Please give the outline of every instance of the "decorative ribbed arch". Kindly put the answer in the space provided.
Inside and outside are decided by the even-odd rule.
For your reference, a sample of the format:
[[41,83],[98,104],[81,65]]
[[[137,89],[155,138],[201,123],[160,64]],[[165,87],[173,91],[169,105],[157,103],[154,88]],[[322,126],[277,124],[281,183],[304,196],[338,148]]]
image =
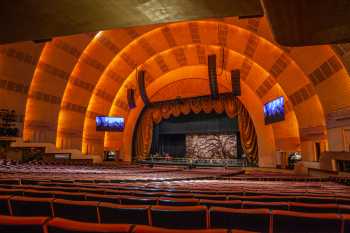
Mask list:
[[[258,85],[266,79],[270,75],[265,71],[252,61],[249,61],[253,64],[251,74],[255,76],[251,78],[251,82],[249,78],[247,80],[250,87],[254,91],[256,91]],[[85,118],[84,139],[89,139],[94,138],[95,142],[99,138],[100,143],[103,136],[101,132],[95,132],[95,118]],[[243,56],[233,51],[226,49],[227,58],[227,66],[226,64],[227,71],[236,67],[240,67],[242,62],[245,60]],[[179,49],[179,47],[175,47],[154,56],[147,60],[143,65],[145,68],[153,66],[149,64],[155,62],[157,56],[162,56],[165,60],[169,60],[172,55],[173,55],[173,51]],[[286,100],[289,99],[277,83],[269,95],[265,95],[269,98],[274,98],[281,95],[285,96]],[[113,106],[119,106],[119,102],[126,102],[126,96],[124,91],[120,91],[115,99]],[[190,49],[195,51],[200,45],[190,45],[186,46],[179,46],[186,51],[186,55]],[[208,52],[216,52],[220,51],[220,47],[216,45],[212,46],[206,46]],[[126,83],[120,90],[126,90],[125,86],[131,86],[136,87],[135,79],[127,79],[131,82]],[[152,76],[154,81],[158,76],[159,72],[152,73],[150,69],[148,75]],[[178,64],[168,68],[171,69],[175,69],[179,68],[182,64]],[[99,104],[96,109],[89,109],[92,111],[101,110],[101,106]],[[230,81],[230,74],[225,75],[226,81]],[[192,65],[196,65],[200,63],[195,59],[197,61],[192,61]],[[127,113],[127,111],[118,111],[118,116],[122,113]],[[136,72],[130,73],[130,77],[134,77]],[[83,140],[84,142],[83,148],[86,148],[86,140]],[[101,114],[108,114],[105,109]],[[263,98],[262,101],[266,102],[268,100]],[[92,151],[90,150],[82,149],[85,151]],[[124,117],[127,117],[127,114],[124,114]],[[94,146],[95,149],[98,146]],[[203,45],[203,49],[205,49]],[[150,82],[153,80],[149,80]]]
[[[260,26],[253,28],[249,21],[241,20],[227,21],[227,23],[232,24],[236,24],[240,26],[238,27],[243,27],[247,28],[252,31],[251,35],[254,35],[250,37],[244,42],[244,39],[241,43],[246,43],[246,45],[243,52],[247,52],[244,50],[250,51],[252,46],[257,41],[256,38],[254,40],[254,36],[258,38],[258,45],[256,49],[258,50],[262,48],[267,48],[263,46],[264,47],[260,47],[262,43],[261,41],[265,41],[265,39],[260,38],[260,36],[265,37],[269,40],[271,39],[271,34],[266,25],[264,26],[266,20],[265,17],[262,21],[261,19]],[[266,67],[271,66],[270,68],[276,67],[277,66],[278,68],[278,64],[282,64],[283,67],[284,58],[287,57],[287,59],[293,58],[292,62],[291,60],[292,64],[294,59],[298,65],[301,65],[302,71],[307,74],[311,74],[309,73],[314,70],[315,67],[317,68],[322,65],[322,61],[316,61],[319,62],[313,68],[312,64],[308,69],[305,64],[308,62],[303,63],[302,54],[304,50],[308,50],[310,48],[298,48],[294,49],[288,49],[284,50],[289,53],[288,54],[282,53],[281,57],[282,57],[280,60],[278,55],[274,56],[274,59],[271,59],[271,61],[276,60],[271,64],[267,64]],[[183,27],[186,29],[181,31],[186,33],[180,33],[183,38],[179,38],[181,39],[181,41],[191,40],[192,42],[195,41],[202,43],[203,36],[200,36],[204,33],[202,32],[199,26],[197,29],[199,28],[198,33],[196,31],[196,26],[193,26],[193,25],[207,23],[207,21],[201,21],[197,22],[187,22],[183,23],[188,25]],[[142,44],[141,49],[149,52],[146,53],[152,53],[152,49],[157,50],[152,46],[157,46],[155,42],[153,41],[148,41],[144,36],[149,33],[144,34],[143,32],[139,33],[135,32],[135,30],[131,30],[130,33],[128,31],[128,35],[132,35],[133,39],[134,37],[134,43],[137,39],[138,43]],[[84,115],[85,112],[86,114],[85,115],[89,115],[91,117],[94,112],[88,112],[86,113],[86,110],[87,102],[85,105],[73,106],[67,106],[72,108],[75,107],[79,108],[74,110],[83,110],[79,113],[75,113],[71,111],[65,115],[69,117],[67,118],[67,123],[69,126],[69,119],[73,120],[76,116],[79,120],[80,121],[84,120]],[[225,42],[225,26],[220,29],[217,30],[221,32],[216,33],[218,34],[213,33],[214,37],[213,41],[216,41],[216,43],[223,43],[224,40]],[[285,83],[292,86],[296,91],[291,94],[302,94],[306,89],[305,88],[305,87],[310,88],[310,86],[312,90],[312,85],[304,86],[298,89],[299,88],[294,85],[295,84],[291,85],[292,84],[291,80],[287,79],[289,80],[284,80]],[[173,27],[178,24],[163,26],[155,30],[161,30],[160,28],[168,27],[171,30],[166,30],[162,31],[162,34],[167,35],[169,35],[169,31],[171,35],[178,35],[178,32],[174,33],[175,32]],[[100,49],[98,46],[94,46],[94,47],[95,48],[88,51],[83,51],[88,53],[87,54],[92,57],[97,56]],[[317,107],[322,109],[323,104],[324,106],[323,99],[321,99],[322,106],[319,101],[321,100],[318,100],[318,96],[311,97],[312,101],[312,102],[316,103]],[[323,49],[321,53],[317,57],[319,60],[324,59],[328,56],[332,55],[331,52],[326,52],[325,54],[323,50],[327,50],[328,49]],[[179,44],[176,38],[173,41],[170,36],[166,41],[166,43],[170,44],[174,43]],[[120,77],[124,78],[121,76],[113,76],[116,74],[112,72],[111,72],[109,76],[111,80],[113,77],[117,79],[118,81],[118,86],[120,81],[119,79]],[[125,53],[126,55],[127,56],[123,55],[123,60],[126,61],[129,59],[126,59],[132,57],[134,53]],[[313,54],[311,55],[317,54],[319,47],[316,47],[311,49],[309,54]],[[70,88],[67,86],[66,90],[70,90],[70,92],[75,93],[73,86],[69,84]],[[44,111],[32,110],[37,112],[40,116],[45,116]],[[304,107],[298,107],[301,105],[297,105],[300,113],[304,111]],[[321,87],[320,90],[316,90],[316,94],[319,94],[324,91]],[[327,102],[328,99],[325,99],[327,107],[328,106],[333,106],[329,101]],[[77,129],[74,128],[74,130],[79,133],[81,138],[81,132],[82,130]],[[215,24],[226,25],[225,23],[217,22],[211,22]],[[72,100],[80,98],[75,96],[76,95],[71,95]],[[194,28],[194,31],[189,33],[188,32],[192,24],[192,29]],[[111,39],[113,35],[109,35],[111,36],[106,37],[107,39]],[[330,48],[330,46],[322,46],[322,48]],[[137,50],[140,49],[140,46],[133,48]],[[251,55],[251,56],[255,57],[257,52],[256,52]],[[283,81],[283,77],[281,74],[281,77],[277,77]],[[88,79],[90,78],[90,74],[85,77]],[[89,94],[90,96],[88,100],[87,99],[88,103],[90,100],[91,94]],[[113,94],[110,95],[106,97],[111,97],[115,95]],[[151,44],[151,46],[147,48],[147,44]],[[267,95],[263,97],[268,99],[268,93]],[[102,90],[99,88],[95,88],[95,90]],[[119,49],[121,49],[125,46],[120,46]],[[92,43],[101,43],[96,41],[95,41]],[[343,98],[343,103],[346,99],[348,98]],[[324,94],[320,96],[326,96],[325,92]],[[122,53],[118,51],[120,56]],[[94,88],[94,84],[90,87]],[[111,94],[107,91],[106,92],[107,94]],[[83,107],[83,109],[81,109],[78,107]],[[78,62],[81,62],[80,58]],[[129,65],[133,63],[129,62]],[[263,88],[264,90],[264,86],[260,86]],[[94,93],[98,93],[97,91],[95,92],[94,90]],[[333,105],[337,107],[339,106],[337,105]],[[305,121],[309,121],[311,119],[309,119]],[[303,128],[306,125],[302,125]],[[341,75],[344,76],[343,72]],[[314,105],[312,104],[306,104],[309,105]],[[147,31],[148,30],[144,30],[144,32]],[[233,26],[229,26],[229,28],[231,27]],[[236,27],[238,26],[234,26],[232,27]],[[267,43],[271,44],[271,42]],[[124,64],[124,66],[128,64]],[[82,69],[86,69],[84,68],[82,67]],[[332,79],[333,81],[333,77],[332,75]],[[298,96],[296,95],[296,99]],[[131,43],[134,45],[136,44]],[[236,43],[236,41],[233,42]],[[236,22],[241,22],[239,23]],[[248,22],[247,24],[245,23]],[[282,56],[285,55],[284,57]]]
[[[70,36],[59,38],[54,38],[51,42],[46,43],[42,51],[34,73],[31,82],[28,92],[29,93],[26,105],[23,135],[24,140],[41,141],[55,143],[57,124],[57,120],[62,96],[71,72],[86,46],[91,42],[92,37],[83,34],[76,36]],[[46,110],[50,108],[50,112]],[[38,133],[38,128],[41,133]],[[46,134],[44,135],[37,135],[39,134]]]

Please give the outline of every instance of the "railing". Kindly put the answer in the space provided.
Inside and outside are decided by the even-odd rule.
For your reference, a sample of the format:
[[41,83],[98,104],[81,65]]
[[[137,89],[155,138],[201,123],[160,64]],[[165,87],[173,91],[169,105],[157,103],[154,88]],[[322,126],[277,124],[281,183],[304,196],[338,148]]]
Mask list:
[[162,157],[158,156],[156,157],[151,157],[147,159],[139,161],[137,162],[148,164],[164,164],[179,165],[183,165],[204,166],[221,166],[226,167],[224,166],[231,167],[246,167],[255,166],[251,164],[245,159],[208,159],[198,158],[180,157]]

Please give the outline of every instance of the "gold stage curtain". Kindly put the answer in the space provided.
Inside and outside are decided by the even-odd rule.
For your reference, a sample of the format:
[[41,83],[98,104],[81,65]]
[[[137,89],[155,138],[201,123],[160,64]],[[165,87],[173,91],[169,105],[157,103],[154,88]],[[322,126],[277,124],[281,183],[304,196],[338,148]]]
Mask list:
[[258,163],[258,144],[257,137],[255,129],[253,122],[250,117],[248,112],[241,103],[239,106],[238,115],[238,120],[241,139],[241,144],[244,151],[246,155],[247,160],[251,163],[257,165]]
[[153,116],[152,112],[148,109],[146,109],[144,113],[143,113],[137,128],[136,135],[135,154],[136,152],[137,159],[141,160],[146,159],[149,154],[151,147],[153,132],[153,121],[152,116]]
[[138,159],[145,159],[149,154],[152,142],[153,124],[159,124],[163,119],[167,119],[172,116],[176,117],[181,115],[186,115],[192,112],[196,114],[202,111],[206,113],[214,112],[219,113],[225,112],[228,117],[232,118],[238,115],[238,121],[242,147],[249,162],[256,164],[258,163],[258,143],[254,125],[250,117],[248,112],[241,102],[235,97],[231,95],[224,95],[219,98],[214,100],[208,97],[202,97],[169,102],[157,103],[146,109],[142,115],[136,131],[136,142],[135,151]]

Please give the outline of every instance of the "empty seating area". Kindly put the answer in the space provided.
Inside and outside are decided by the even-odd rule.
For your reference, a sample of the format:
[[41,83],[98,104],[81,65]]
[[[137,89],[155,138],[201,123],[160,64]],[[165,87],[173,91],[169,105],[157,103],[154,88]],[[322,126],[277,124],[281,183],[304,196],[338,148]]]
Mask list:
[[0,160],[0,179],[16,179],[20,173],[22,179],[51,180],[68,180],[65,182],[72,182],[78,180],[88,182],[92,181],[96,183],[124,182],[127,181],[131,182],[142,181],[147,182],[154,181],[194,179],[208,179],[220,177],[224,177],[238,174],[244,172],[240,169],[194,169],[188,170],[183,167],[156,167],[152,168],[141,166],[126,166],[114,167],[97,165],[92,166],[88,165],[65,165],[51,164],[27,163],[21,164],[10,161]]
[[[304,177],[302,181],[296,181],[291,175],[289,180],[279,179],[253,180],[258,175],[246,174],[234,170],[200,169],[184,170],[178,167],[123,167],[113,168],[89,166],[57,166],[25,164],[9,165],[2,165],[0,176],[0,215],[11,217],[15,219],[34,219],[32,225],[49,232],[85,232],[79,229],[89,229],[89,224],[98,225],[95,232],[111,229],[127,229],[120,232],[135,232],[135,229],[142,229],[138,232],[151,232],[155,229],[161,232],[165,229],[194,231],[198,230],[215,231],[222,228],[224,233],[229,229],[252,232],[302,232],[302,228],[309,232],[346,232],[350,211],[350,187],[322,179]],[[74,229],[66,229],[65,224],[57,224],[65,221],[74,221]],[[284,177],[284,174],[273,174],[267,173],[267,177]],[[15,169],[5,169],[12,165]],[[45,216],[45,221],[38,219]],[[292,224],[294,228],[285,227]],[[264,174],[259,173],[263,178]]]

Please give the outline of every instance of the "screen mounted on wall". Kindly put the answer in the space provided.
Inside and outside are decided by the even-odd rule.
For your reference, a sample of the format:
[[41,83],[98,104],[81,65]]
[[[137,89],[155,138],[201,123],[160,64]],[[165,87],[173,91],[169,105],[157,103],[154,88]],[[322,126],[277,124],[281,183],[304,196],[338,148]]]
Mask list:
[[264,116],[265,124],[270,124],[276,122],[282,121],[285,119],[284,102],[284,97],[282,96],[264,104]]
[[96,119],[96,130],[99,131],[109,131],[122,132],[124,129],[124,118],[122,117],[115,117],[101,116],[97,116]]

